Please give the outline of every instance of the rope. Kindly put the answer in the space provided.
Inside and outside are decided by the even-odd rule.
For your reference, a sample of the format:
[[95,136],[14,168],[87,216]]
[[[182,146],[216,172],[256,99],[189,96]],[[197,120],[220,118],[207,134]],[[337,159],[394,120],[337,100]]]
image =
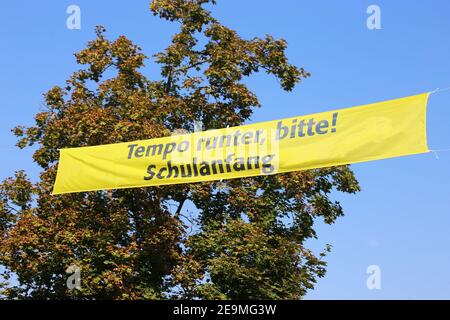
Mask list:
[[440,160],[439,155],[438,153],[441,152],[450,152],[450,148],[446,148],[448,149],[438,149],[430,150],[432,149],[428,150],[433,153],[436,159],[436,160]]
[[429,93],[431,94],[429,95],[442,92],[449,91],[450,89],[450,87],[445,87],[447,88],[437,88]]

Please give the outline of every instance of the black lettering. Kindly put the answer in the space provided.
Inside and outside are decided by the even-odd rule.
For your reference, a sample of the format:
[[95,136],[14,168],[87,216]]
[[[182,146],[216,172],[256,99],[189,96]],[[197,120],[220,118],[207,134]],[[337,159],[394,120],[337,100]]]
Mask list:
[[133,152],[134,148],[139,144],[131,144],[133,145],[128,145],[129,151],[128,155],[128,159],[131,159]]
[[263,157],[262,160],[263,163],[262,168],[263,173],[268,174],[273,173],[274,169],[275,169],[271,162],[275,156],[274,154],[270,154]]
[[140,147],[136,148],[134,155],[137,159],[138,158],[142,157],[145,151],[145,147],[143,146],[138,146]]
[[247,133],[243,134],[241,140],[242,144],[250,144],[251,142],[252,137],[253,139],[253,132],[249,131],[251,132],[245,132]]
[[300,137],[304,137],[305,135],[304,131],[304,127],[306,126],[305,120],[301,120],[298,126],[298,136]]
[[165,160],[168,154],[169,154],[175,149],[176,145],[176,143],[167,143],[165,146],[163,154],[163,159]]
[[328,130],[329,124],[327,120],[320,120],[316,125],[315,131],[319,134],[324,134],[328,133]]
[[205,148],[209,150],[214,149],[216,148],[217,144],[217,137],[210,137],[208,138],[207,139],[205,144]]
[[233,166],[233,169],[236,171],[246,170],[245,169],[244,159],[245,158],[239,157],[238,158],[237,157]]
[[164,179],[164,176],[161,174],[165,171],[167,171],[167,169],[165,168],[161,168],[158,173],[157,176],[158,179]]
[[314,120],[314,118],[310,118],[312,119],[309,119],[308,124],[308,129],[307,131],[309,136],[314,136],[313,127],[315,123]]
[[185,170],[185,166],[183,165],[180,166],[181,173],[181,177],[185,178],[187,177],[191,177],[192,175],[192,171],[191,166],[190,164],[186,164],[186,173]]
[[294,119],[292,122],[291,132],[290,134],[290,138],[295,138],[296,129],[297,125],[296,126],[297,120],[298,119]]
[[167,164],[168,169],[168,173],[166,178],[171,178],[173,173],[173,178],[177,178],[179,173],[179,170],[177,166],[172,166],[172,165],[171,161],[168,161]]
[[154,156],[156,154],[160,155],[162,151],[163,145],[164,144],[160,144],[156,145],[149,145],[147,148],[146,153],[146,157],[149,157],[151,150],[151,155]]
[[207,162],[203,161],[200,165],[200,175],[204,176],[209,175],[211,174],[210,170],[209,165]]
[[184,151],[188,150],[189,146],[189,141],[183,141],[178,145],[177,150],[179,152],[186,152]]
[[220,173],[224,173],[223,161],[221,160],[214,160],[211,162],[211,166],[212,168],[213,174],[217,174],[217,168],[216,166],[218,163],[219,167]]
[[280,120],[277,124],[277,127],[275,139],[277,140],[281,140],[285,138],[288,135],[289,129],[287,126],[283,126],[283,122],[281,121]]
[[259,167],[259,156],[255,156],[253,157],[248,157],[247,166],[249,170],[252,169],[253,169],[252,163],[252,161],[255,166],[254,169],[259,169],[260,165]]
[[147,169],[148,176],[144,176],[144,180],[150,180],[155,176],[155,172],[152,170],[156,168],[156,166],[154,165],[149,165]]

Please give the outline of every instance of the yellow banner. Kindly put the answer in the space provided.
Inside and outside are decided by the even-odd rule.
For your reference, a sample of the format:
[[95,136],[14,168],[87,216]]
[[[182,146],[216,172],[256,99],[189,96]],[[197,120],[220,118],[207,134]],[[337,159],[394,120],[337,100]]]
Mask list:
[[426,107],[429,93],[356,107],[236,127],[198,132],[155,139],[105,145],[64,149],[60,150],[60,159],[53,194],[136,187],[189,183],[272,174],[332,166],[428,152],[426,137]]

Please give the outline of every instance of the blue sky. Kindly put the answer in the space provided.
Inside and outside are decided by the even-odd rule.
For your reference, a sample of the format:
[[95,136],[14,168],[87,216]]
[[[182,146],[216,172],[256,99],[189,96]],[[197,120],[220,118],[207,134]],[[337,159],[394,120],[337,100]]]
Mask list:
[[[331,1],[265,0],[221,0],[212,8],[215,16],[247,38],[269,34],[289,41],[288,54],[292,62],[311,72],[312,76],[290,93],[282,92],[276,80],[263,74],[251,78],[248,83],[260,98],[263,107],[255,111],[251,122],[263,121],[358,105],[411,95],[450,86],[450,43],[448,39],[450,28],[450,2],[446,0],[415,1],[359,0]],[[334,246],[328,258],[328,274],[306,298],[315,299],[450,299],[450,152],[440,152],[438,161],[432,153],[358,164],[353,167],[363,191],[356,195],[335,194],[334,198],[342,203],[347,214],[331,227],[317,223],[319,238],[307,244],[318,252],[327,242]],[[14,148],[15,140],[9,129],[18,124],[33,124],[33,115],[42,108],[42,94],[54,85],[61,85],[76,68],[73,53],[83,48],[88,40],[94,38],[94,26],[100,24],[106,26],[110,39],[123,33],[141,47],[148,56],[162,50],[168,43],[177,26],[152,16],[148,8],[148,0],[124,1],[88,0],[54,1],[10,1],[3,3],[0,13],[0,62],[1,74],[0,81],[1,111],[0,124],[1,180],[17,170],[24,169],[35,179],[39,171],[31,159],[32,151]],[[450,149],[450,91],[431,95],[428,110],[428,141],[431,149]],[[374,3],[381,8],[382,30],[369,30],[366,26],[366,8]],[[66,7],[76,3],[81,9],[81,30],[66,29]],[[381,270],[381,290],[368,290],[366,286],[366,267],[377,264]],[[148,61],[145,73],[149,78],[159,78],[157,66]]]

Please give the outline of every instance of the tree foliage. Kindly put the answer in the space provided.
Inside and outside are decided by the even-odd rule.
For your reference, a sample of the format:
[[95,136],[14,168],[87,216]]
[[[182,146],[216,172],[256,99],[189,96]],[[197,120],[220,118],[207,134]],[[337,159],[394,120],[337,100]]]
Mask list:
[[[32,184],[24,171],[17,172],[0,185],[0,264],[4,266],[3,279],[14,279],[4,284],[1,295],[8,298],[145,299],[185,298],[218,299],[299,299],[325,272],[324,254],[316,255],[303,246],[306,239],[317,237],[312,224],[319,217],[329,224],[344,214],[340,205],[329,198],[333,188],[350,194],[360,190],[351,170],[346,166],[242,179],[184,185],[101,191],[51,196],[58,160],[58,149],[129,141],[165,136],[177,129],[193,130],[195,121],[202,121],[205,130],[239,125],[250,118],[253,108],[260,106],[256,95],[243,84],[244,79],[255,73],[263,71],[276,77],[282,89],[289,91],[309,73],[289,63],[285,53],[287,42],[270,36],[245,40],[212,17],[205,4],[214,4],[216,0],[153,0],[149,6],[154,15],[179,24],[179,31],[165,50],[153,56],[161,68],[161,81],[151,81],[140,72],[147,58],[136,45],[122,35],[114,41],[108,40],[102,27],[96,28],[97,37],[75,56],[81,69],[73,73],[65,85],[52,88],[44,95],[46,110],[35,115],[35,126],[13,128],[20,148],[38,145],[32,159],[42,168],[38,181]],[[77,265],[81,270],[81,290],[71,290],[66,287],[66,268]],[[196,207],[197,214],[190,216],[183,207],[187,202]]]

